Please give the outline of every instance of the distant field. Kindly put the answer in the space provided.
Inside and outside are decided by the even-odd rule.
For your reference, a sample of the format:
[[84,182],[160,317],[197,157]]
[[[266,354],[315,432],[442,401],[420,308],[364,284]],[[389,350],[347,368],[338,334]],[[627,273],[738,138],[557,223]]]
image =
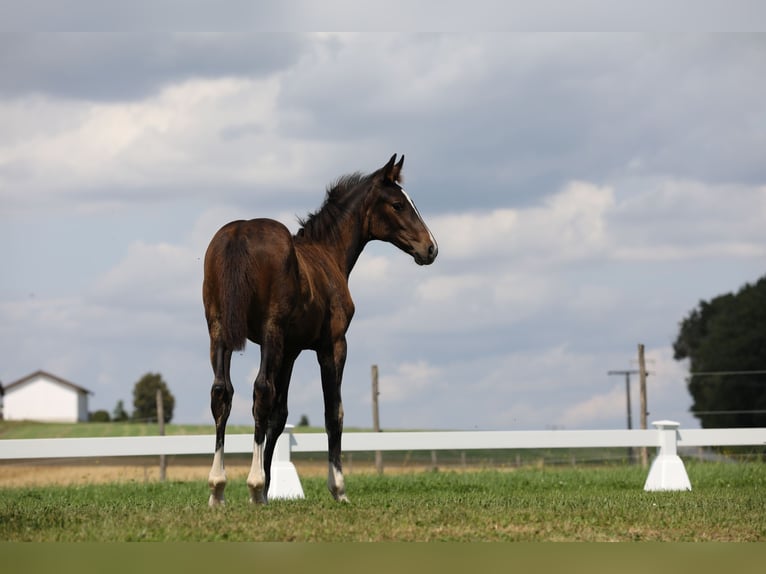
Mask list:
[[[0,439],[70,438],[85,437],[142,436],[159,435],[159,426],[155,423],[117,422],[97,423],[44,423],[21,421],[2,421],[0,425]],[[171,424],[165,425],[165,434],[173,435],[214,434],[215,429],[212,423],[208,425],[181,425]],[[233,425],[228,432],[235,433],[253,432],[251,427]]]

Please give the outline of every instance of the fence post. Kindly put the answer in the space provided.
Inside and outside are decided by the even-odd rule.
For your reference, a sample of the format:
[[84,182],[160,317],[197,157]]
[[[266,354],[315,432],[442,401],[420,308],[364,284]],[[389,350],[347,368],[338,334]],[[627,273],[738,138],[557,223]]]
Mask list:
[[[644,344],[638,344],[639,378],[640,404],[640,429],[647,429],[647,408],[646,379],[647,375],[645,363]],[[641,447],[640,454],[642,467],[646,469],[648,462],[647,447]]]
[[[165,436],[164,405],[162,391],[158,388],[156,391],[156,407],[159,430],[159,436]],[[159,470],[159,480],[163,483],[166,479],[166,471],[167,463],[165,454],[161,454],[159,460],[160,465]]]
[[650,468],[644,487],[644,491],[672,491],[691,490],[691,485],[684,465],[677,453],[677,433],[680,423],[666,420],[651,422],[658,429],[659,437],[659,451]]
[[294,439],[292,433],[294,425],[286,425],[284,431],[276,442],[271,468],[271,480],[268,493],[268,499],[301,499],[305,497],[296,468],[291,460],[291,450]]
[[[379,371],[377,365],[372,365],[371,369],[372,387],[373,428],[373,432],[381,432],[379,418]],[[375,450],[375,464],[376,470],[379,475],[383,475],[383,463],[382,452],[379,450]]]

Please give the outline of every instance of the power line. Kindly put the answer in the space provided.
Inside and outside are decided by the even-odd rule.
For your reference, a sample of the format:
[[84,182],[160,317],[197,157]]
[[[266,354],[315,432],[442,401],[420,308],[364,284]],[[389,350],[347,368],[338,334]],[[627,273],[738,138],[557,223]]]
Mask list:
[[690,411],[691,414],[700,415],[716,415],[739,414],[766,414],[766,409],[762,409],[758,410],[728,410],[706,411]]
[[722,384],[724,385],[741,387],[748,386],[763,386],[766,381],[762,379],[758,380],[741,380],[723,379],[721,380],[707,379],[705,380],[687,380],[685,384],[689,385]]
[[732,376],[737,375],[760,374],[766,374],[766,370],[749,370],[747,371],[711,371],[693,372],[689,373],[689,377],[700,376]]
[[[705,371],[689,373],[689,377],[722,376],[735,376],[757,374],[766,374],[766,370],[741,370],[739,371]],[[766,409],[757,409],[755,410],[702,410],[698,411],[692,410],[689,412],[694,415],[714,416],[723,415],[756,414],[766,414]],[[762,384],[757,381],[747,381],[752,384]]]

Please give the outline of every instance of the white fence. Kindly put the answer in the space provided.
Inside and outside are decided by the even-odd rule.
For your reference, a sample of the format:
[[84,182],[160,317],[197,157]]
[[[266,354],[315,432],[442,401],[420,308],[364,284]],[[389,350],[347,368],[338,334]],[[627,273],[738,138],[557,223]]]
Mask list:
[[[679,423],[671,421],[652,422],[654,430],[558,430],[536,431],[465,431],[357,433],[345,433],[343,437],[343,451],[390,451],[563,448],[654,447],[658,450],[644,486],[644,490],[687,490],[691,488],[683,463],[677,454],[677,447],[766,445],[766,428],[720,429],[679,429]],[[163,436],[0,440],[0,460],[206,454],[213,453],[215,439],[213,435],[189,435],[185,436]],[[303,492],[294,466],[291,461],[291,452],[321,452],[327,450],[326,434],[294,434],[289,427],[278,441],[272,466],[272,481],[269,493],[270,498],[303,498]],[[226,436],[226,451],[230,453],[251,453],[253,448],[252,434],[237,434]]]

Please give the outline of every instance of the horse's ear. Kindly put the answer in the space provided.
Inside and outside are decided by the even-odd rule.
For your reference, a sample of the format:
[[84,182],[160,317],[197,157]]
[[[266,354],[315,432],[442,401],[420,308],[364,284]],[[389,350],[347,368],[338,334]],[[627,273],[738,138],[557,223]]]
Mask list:
[[382,169],[383,179],[393,183],[400,181],[401,177],[401,171],[404,160],[404,154],[396,164],[396,154],[394,154]]
[[403,166],[404,160],[404,155],[402,155],[399,161],[394,167],[394,181],[399,182],[403,179],[402,178],[401,171]]

